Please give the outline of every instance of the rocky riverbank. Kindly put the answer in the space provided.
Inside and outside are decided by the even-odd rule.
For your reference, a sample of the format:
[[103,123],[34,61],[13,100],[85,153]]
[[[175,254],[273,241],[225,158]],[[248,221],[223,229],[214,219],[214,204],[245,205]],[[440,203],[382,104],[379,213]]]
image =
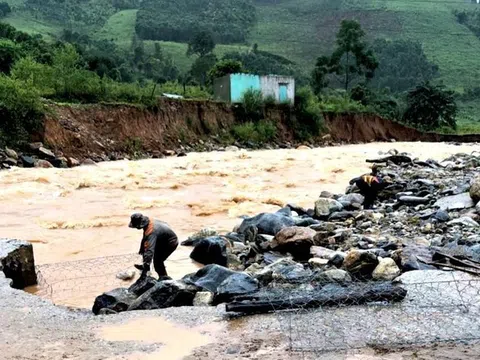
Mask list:
[[374,210],[362,209],[363,198],[355,187],[347,187],[344,194],[321,193],[311,210],[290,203],[275,213],[264,213],[245,218],[231,233],[221,234],[205,229],[186,240],[183,244],[193,246],[191,258],[208,266],[179,280],[168,279],[159,281],[149,277],[138,281],[129,288],[116,289],[98,296],[92,309],[94,313],[114,313],[128,310],[155,309],[173,306],[206,305],[225,303],[256,306],[268,296],[269,302],[282,296],[282,291],[299,291],[303,297],[306,293],[317,301],[346,303],[339,289],[352,289],[345,295],[351,299],[353,293],[360,302],[377,300],[400,301],[405,297],[405,291],[393,281],[401,274],[412,270],[441,269],[455,269],[476,274],[479,270],[475,264],[480,260],[480,180],[479,175],[480,153],[457,154],[440,162],[414,159],[408,155],[392,151],[383,158],[366,160],[381,166],[380,173],[393,179],[393,184],[381,191]]

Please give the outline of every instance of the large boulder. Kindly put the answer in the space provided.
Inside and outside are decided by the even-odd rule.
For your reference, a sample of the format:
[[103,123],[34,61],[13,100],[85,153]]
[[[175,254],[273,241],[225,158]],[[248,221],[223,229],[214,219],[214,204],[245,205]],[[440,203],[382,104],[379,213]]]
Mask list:
[[245,273],[235,273],[227,278],[218,286],[217,291],[215,295],[215,303],[218,304],[222,302],[228,302],[236,296],[254,293],[259,290],[259,281]]
[[272,250],[273,250],[285,253],[290,253],[295,258],[303,260],[310,258],[310,249],[313,244],[313,239],[317,231],[307,227],[289,227],[281,230],[276,234],[271,246]]
[[351,206],[355,204],[362,205],[364,202],[364,196],[358,193],[349,193],[338,198],[337,201],[341,203],[342,204],[346,204],[349,206]]
[[435,267],[427,265],[417,260],[420,258],[428,262],[432,261],[433,252],[428,246],[415,244],[409,244],[403,246],[403,248],[397,250],[392,253],[392,258],[395,262],[402,272],[417,270],[424,270],[435,269]]
[[465,192],[457,195],[448,196],[441,198],[435,202],[434,206],[436,206],[443,210],[449,211],[450,210],[459,210],[474,207],[474,203],[469,193]]
[[92,312],[96,315],[98,315],[102,309],[108,309],[116,312],[120,312],[128,310],[129,306],[137,299],[136,295],[130,292],[125,288],[118,288],[102,294],[95,299],[94,304],[92,308]]
[[222,266],[214,264],[210,264],[197,271],[196,273],[187,275],[182,279],[185,283],[190,285],[194,285],[201,289],[215,293],[219,285],[226,279],[236,273],[236,272]]
[[0,270],[2,270],[7,278],[12,279],[11,286],[17,289],[22,289],[28,286],[37,284],[37,278],[35,268],[35,264],[32,244],[25,241],[13,239],[0,239]]
[[[240,225],[237,232],[243,234],[249,227],[253,226],[257,228],[259,234],[273,235],[274,236],[282,229],[286,227],[290,227],[296,225],[295,219],[292,218],[288,212],[283,209],[275,213],[262,213],[252,217],[244,219]],[[291,212],[289,208],[287,210]]]
[[373,252],[360,250],[350,250],[347,254],[343,262],[342,268],[347,271],[354,277],[358,279],[370,279],[372,276],[372,274],[379,262],[377,256]]
[[478,177],[477,177],[472,181],[471,186],[469,192],[469,194],[474,203],[476,203],[480,202],[480,176]]
[[20,158],[21,162],[23,166],[23,167],[28,168],[33,168],[35,165],[35,161],[32,157],[23,155]]
[[333,199],[325,198],[319,198],[315,203],[315,216],[319,218],[325,218],[331,215],[332,213],[340,211],[344,208],[343,207],[341,203]]
[[157,281],[156,279],[150,276],[146,276],[148,277],[140,278],[133,284],[128,288],[129,291],[137,296],[140,296],[156,285]]
[[390,258],[379,258],[379,263],[373,272],[373,279],[378,280],[385,280],[387,281],[392,280],[399,276],[401,272],[394,260]]
[[203,238],[196,244],[193,250],[190,255],[191,259],[205,265],[212,264],[217,264],[223,266],[227,266],[228,260],[227,253],[226,240],[219,236],[213,236],[211,237]]
[[150,289],[139,297],[129,306],[128,310],[146,310],[182,306],[189,306],[193,305],[193,300],[197,291],[196,287],[188,286],[183,282],[172,280],[158,282]]

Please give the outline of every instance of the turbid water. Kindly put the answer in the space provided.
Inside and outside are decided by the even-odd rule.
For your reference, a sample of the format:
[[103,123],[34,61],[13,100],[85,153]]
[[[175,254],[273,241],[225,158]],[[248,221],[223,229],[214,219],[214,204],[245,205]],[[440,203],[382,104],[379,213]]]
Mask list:
[[[48,294],[58,303],[74,306],[90,307],[95,296],[114,287],[127,285],[114,278],[118,271],[130,268],[140,260],[137,253],[142,232],[127,227],[130,215],[136,211],[169,223],[182,240],[200,229],[207,227],[222,231],[230,231],[240,221],[239,216],[277,210],[281,205],[292,203],[311,208],[320,191],[343,192],[351,178],[368,171],[370,165],[365,161],[393,148],[409,152],[422,159],[432,158],[438,161],[454,153],[478,151],[478,146],[472,145],[457,146],[439,143],[370,143],[370,144],[296,150],[280,150],[198,153],[191,153],[184,157],[153,160],[109,162],[70,169],[14,169],[0,173],[0,200],[2,204],[0,211],[0,237],[26,239],[34,244],[35,258],[44,279],[50,286]],[[190,248],[179,247],[166,263],[170,276],[178,278],[197,269],[199,265],[189,259]]]

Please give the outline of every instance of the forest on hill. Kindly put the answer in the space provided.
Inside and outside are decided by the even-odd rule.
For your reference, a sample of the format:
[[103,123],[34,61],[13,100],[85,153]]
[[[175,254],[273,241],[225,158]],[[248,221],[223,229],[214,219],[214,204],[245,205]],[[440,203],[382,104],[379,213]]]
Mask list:
[[[299,89],[306,86],[322,109],[340,111],[374,111],[398,121],[406,121],[412,94],[428,93],[431,99],[449,99],[455,103],[455,127],[448,121],[430,123],[424,119],[417,121],[420,127],[438,126],[437,131],[478,132],[480,127],[477,55],[480,50],[480,12],[477,4],[458,0],[226,0],[181,0],[174,2],[162,0],[4,0],[0,4],[0,66],[3,77],[17,81],[22,70],[24,82],[29,76],[32,83],[32,68],[48,78],[47,68],[54,68],[61,58],[78,71],[77,85],[62,93],[53,80],[35,88],[41,96],[55,101],[78,102],[113,101],[140,102],[162,92],[171,92],[190,98],[210,98],[213,77],[236,71],[264,74],[294,75]],[[348,30],[365,49],[365,54],[371,52],[375,65],[370,71],[362,66],[362,61],[345,65],[345,55],[360,56],[349,50],[343,52],[339,40],[342,20],[353,20],[360,28]],[[342,79],[346,72],[351,74],[351,81],[345,85]],[[106,95],[114,87],[116,95]]]

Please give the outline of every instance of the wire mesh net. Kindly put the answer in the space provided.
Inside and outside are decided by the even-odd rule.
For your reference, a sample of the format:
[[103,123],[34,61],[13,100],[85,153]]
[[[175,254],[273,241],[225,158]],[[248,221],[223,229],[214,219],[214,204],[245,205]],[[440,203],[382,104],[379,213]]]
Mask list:
[[383,296],[374,296],[379,284],[372,281],[346,285],[339,284],[316,287],[294,292],[285,291],[281,294],[264,293],[277,317],[282,329],[288,340],[290,350],[306,354],[314,354],[333,351],[347,353],[351,350],[367,347],[391,348],[408,345],[419,345],[451,341],[455,342],[476,341],[480,339],[480,279],[467,279],[455,277],[453,273],[446,273],[445,279],[433,281],[424,280],[390,284],[391,290],[402,289],[407,293],[402,300],[393,300]]
[[[123,255],[113,256],[66,262],[38,265],[36,269],[38,281],[38,285],[27,289],[27,291],[48,299],[57,304],[75,307],[90,308],[93,304],[95,297],[106,291],[119,287],[125,287],[130,285],[138,275],[132,265],[138,260],[138,254],[125,254]],[[133,272],[134,276],[132,279],[124,280],[117,278],[117,274],[127,272]]]

